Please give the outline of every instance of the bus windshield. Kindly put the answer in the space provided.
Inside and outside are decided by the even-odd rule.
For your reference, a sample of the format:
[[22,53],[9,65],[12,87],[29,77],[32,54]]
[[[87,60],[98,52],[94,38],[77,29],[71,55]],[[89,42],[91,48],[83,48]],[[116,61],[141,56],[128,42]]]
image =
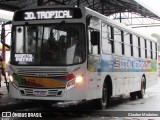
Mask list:
[[83,24],[70,24],[66,23],[62,25],[62,24],[58,23],[60,24],[36,25],[29,25],[13,26],[13,45],[12,49],[14,49],[12,53],[11,61],[13,64],[20,65],[67,65],[78,64],[82,62],[84,60],[85,56],[85,52],[84,33],[84,28]]

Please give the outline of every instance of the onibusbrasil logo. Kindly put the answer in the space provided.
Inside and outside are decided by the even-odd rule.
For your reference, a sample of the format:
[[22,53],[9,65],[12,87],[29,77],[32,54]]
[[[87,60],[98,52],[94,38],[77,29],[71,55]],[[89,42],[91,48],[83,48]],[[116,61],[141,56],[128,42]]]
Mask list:
[[42,113],[28,112],[29,113],[25,112],[2,112],[2,118],[6,118],[17,117],[23,117],[21,118],[26,117],[42,117]]

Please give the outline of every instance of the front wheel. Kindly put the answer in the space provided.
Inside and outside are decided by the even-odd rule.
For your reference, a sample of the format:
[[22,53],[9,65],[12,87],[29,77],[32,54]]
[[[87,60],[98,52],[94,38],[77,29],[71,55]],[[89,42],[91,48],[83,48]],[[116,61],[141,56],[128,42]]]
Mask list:
[[97,107],[95,108],[101,109],[105,109],[109,100],[110,96],[109,98],[108,89],[108,88],[106,84],[104,83],[102,91],[102,98],[97,99],[95,100],[95,104]]

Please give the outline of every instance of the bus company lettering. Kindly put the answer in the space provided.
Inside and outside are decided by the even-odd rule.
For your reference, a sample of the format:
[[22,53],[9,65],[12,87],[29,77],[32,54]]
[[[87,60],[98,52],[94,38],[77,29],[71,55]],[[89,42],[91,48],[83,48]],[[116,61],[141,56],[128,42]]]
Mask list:
[[25,14],[24,20],[28,20],[41,19],[45,19],[60,18],[72,18],[71,13],[69,10],[57,10],[53,11],[43,11],[31,12],[27,12],[23,13]]
[[122,58],[119,62],[119,68],[122,69],[141,69],[146,70],[147,69],[151,69],[151,61],[134,61],[123,59]]
[[29,84],[35,84],[36,83],[34,79],[30,79],[22,78],[23,79],[19,79],[18,82],[20,84],[24,84],[22,85]]

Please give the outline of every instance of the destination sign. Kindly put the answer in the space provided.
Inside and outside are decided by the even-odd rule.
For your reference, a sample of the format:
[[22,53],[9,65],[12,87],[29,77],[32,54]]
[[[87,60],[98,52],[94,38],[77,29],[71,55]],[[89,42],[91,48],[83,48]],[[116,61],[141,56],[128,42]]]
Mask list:
[[82,12],[80,8],[38,8],[34,9],[30,8],[32,9],[22,10],[16,11],[13,18],[13,21],[24,21],[39,20],[43,20],[58,19],[73,19],[82,18]]
[[33,62],[33,58],[34,59],[32,54],[15,54],[15,61],[18,62]]
[[73,18],[72,14],[73,14],[71,10],[49,10],[51,11],[48,10],[46,11],[37,11],[31,12],[33,11],[25,12],[24,13],[24,20],[29,20],[44,19],[50,19],[65,18]]

